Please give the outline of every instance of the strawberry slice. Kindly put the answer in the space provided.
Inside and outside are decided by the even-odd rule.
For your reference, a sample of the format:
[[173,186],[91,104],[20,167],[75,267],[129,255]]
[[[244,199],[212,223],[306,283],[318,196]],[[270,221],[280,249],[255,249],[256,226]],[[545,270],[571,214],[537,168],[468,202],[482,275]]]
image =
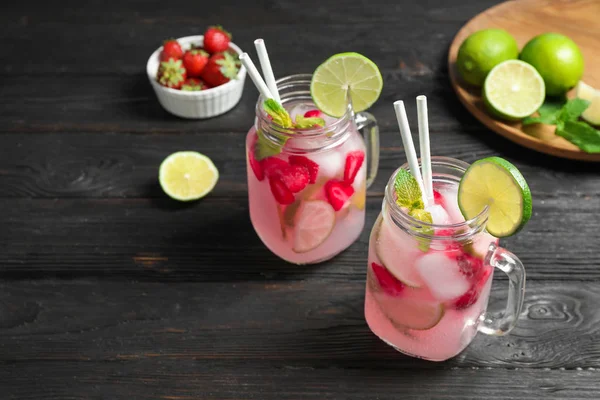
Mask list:
[[309,170],[305,166],[299,165],[290,165],[280,172],[280,178],[290,191],[294,193],[300,192],[302,190],[309,184]]
[[464,275],[471,280],[477,280],[482,272],[483,264],[483,260],[464,252],[460,252],[455,257],[456,260],[463,275]]
[[259,181],[263,181],[264,179],[264,172],[260,162],[256,159],[254,152],[254,149],[257,141],[257,137],[253,143],[249,151],[248,152],[248,157],[249,163],[256,177]]
[[434,202],[435,204],[440,205],[443,207],[444,207],[444,199],[440,192],[433,190]]
[[296,200],[293,194],[278,176],[269,176],[269,182],[272,194],[273,194],[276,200],[279,204],[286,205],[292,204]]
[[304,117],[307,118],[319,117],[321,116],[321,112],[319,110],[315,109],[314,110],[310,110],[304,113]]
[[336,180],[329,180],[325,185],[325,190],[326,196],[330,204],[331,204],[335,211],[339,211],[341,209],[347,204],[350,198],[354,193],[353,187],[348,183]]
[[303,166],[307,168],[310,176],[309,182],[312,184],[316,183],[317,175],[318,177],[319,166],[317,163],[304,156],[297,156],[293,155],[288,158],[291,165],[299,165]]
[[394,277],[385,267],[374,262],[372,262],[371,266],[374,274],[378,281],[379,285],[383,291],[392,296],[397,296],[401,294],[405,289],[405,285]]
[[487,268],[483,269],[478,280],[466,293],[459,297],[454,301],[454,307],[459,310],[465,309],[476,303],[481,292],[481,291],[492,273],[492,266]]
[[260,162],[265,175],[268,177],[273,176],[280,176],[283,171],[289,167],[289,164],[284,160],[272,156],[264,159]]
[[365,155],[363,151],[357,150],[359,151],[354,151],[347,154],[346,159],[344,173],[344,182],[351,184],[353,183],[355,178],[365,159]]

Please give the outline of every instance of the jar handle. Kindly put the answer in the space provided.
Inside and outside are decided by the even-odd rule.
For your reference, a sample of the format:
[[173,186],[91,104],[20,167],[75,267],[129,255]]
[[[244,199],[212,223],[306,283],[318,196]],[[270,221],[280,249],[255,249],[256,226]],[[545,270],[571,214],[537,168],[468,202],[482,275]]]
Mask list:
[[507,275],[509,279],[508,297],[505,312],[499,317],[493,317],[486,312],[482,315],[480,324],[477,329],[484,334],[500,336],[504,335],[510,332],[515,326],[522,309],[524,297],[526,276],[524,267],[520,260],[511,252],[492,243],[491,243],[485,259],[486,263],[494,267],[499,269]]
[[367,112],[359,112],[354,117],[358,130],[362,131],[367,151],[367,172],[366,187],[369,188],[375,179],[378,170],[380,146],[379,143],[379,129],[375,117],[371,114]]

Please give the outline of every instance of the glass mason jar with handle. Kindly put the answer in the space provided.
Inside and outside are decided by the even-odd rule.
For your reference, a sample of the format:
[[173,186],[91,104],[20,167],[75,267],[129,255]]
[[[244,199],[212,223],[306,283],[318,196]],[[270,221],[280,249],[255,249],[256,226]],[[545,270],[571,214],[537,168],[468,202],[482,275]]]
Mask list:
[[[246,144],[249,208],[252,225],[263,243],[275,254],[286,261],[296,264],[309,264],[321,262],[331,258],[350,246],[359,236],[364,226],[366,190],[374,179],[377,171],[379,154],[379,140],[377,123],[373,116],[367,112],[354,113],[349,101],[347,112],[340,118],[331,117],[320,112],[313,103],[310,92],[311,74],[304,74],[285,77],[277,81],[281,102],[294,122],[299,118],[321,117],[326,125],[303,129],[285,129],[274,123],[263,108],[264,97],[259,97],[256,107],[255,125],[247,133]],[[366,139],[360,135],[362,130]]]
[[[492,335],[505,335],[515,326],[523,304],[525,281],[525,271],[523,265],[515,255],[498,246],[498,239],[488,234],[485,229],[488,218],[488,208],[471,220],[465,221],[458,207],[457,194],[459,183],[469,165],[459,160],[442,157],[432,157],[432,169],[435,204],[429,208],[434,224],[428,224],[415,219],[396,203],[394,185],[397,170],[390,179],[386,188],[382,209],[370,236],[365,304],[365,316],[370,329],[384,341],[399,351],[408,355],[434,361],[443,361],[460,353],[472,340],[478,331]],[[507,306],[503,314],[496,318],[486,311],[495,267],[508,275],[509,281]],[[401,169],[409,170],[406,164]]]

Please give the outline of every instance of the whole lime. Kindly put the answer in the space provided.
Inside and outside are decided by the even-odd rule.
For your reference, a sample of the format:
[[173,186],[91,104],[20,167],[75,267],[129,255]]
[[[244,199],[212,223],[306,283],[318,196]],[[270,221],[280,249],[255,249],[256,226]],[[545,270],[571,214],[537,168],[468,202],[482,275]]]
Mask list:
[[524,47],[520,55],[520,59],[530,64],[536,68],[544,80],[546,88],[546,93],[551,96],[561,95],[571,88],[576,85],[583,75],[584,65],[583,57],[579,48],[571,39],[563,35],[555,33],[545,33],[532,38]]
[[460,74],[465,81],[476,86],[482,86],[488,73],[497,65],[502,62],[511,59],[517,59],[519,54],[517,42],[507,31],[500,29],[484,29],[471,34],[461,45],[458,51],[457,60],[457,67]]

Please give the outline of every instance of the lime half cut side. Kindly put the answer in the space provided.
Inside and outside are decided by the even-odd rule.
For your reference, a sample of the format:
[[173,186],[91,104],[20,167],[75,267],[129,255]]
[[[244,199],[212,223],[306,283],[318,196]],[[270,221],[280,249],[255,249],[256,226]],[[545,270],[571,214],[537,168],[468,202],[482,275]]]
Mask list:
[[159,170],[159,181],[162,188],[167,195],[175,200],[184,201],[190,201],[200,199],[210,192],[216,184],[219,176],[218,171],[212,161],[206,155],[191,151],[182,151],[171,154],[162,163]]
[[545,98],[545,86],[544,81],[536,69],[531,65],[519,60],[508,60],[499,64],[490,71],[484,83],[483,94],[485,104],[494,115],[507,120],[520,120],[536,112],[543,103]]
[[490,234],[496,237],[506,237],[517,233],[526,223],[530,219],[532,210],[532,200],[530,190],[524,178],[514,165],[499,157],[490,157],[475,162],[466,171],[460,183],[458,191],[458,206],[466,219],[474,218],[482,212],[486,206],[489,207],[487,230]]
[[365,111],[380,97],[383,85],[383,78],[376,64],[359,53],[349,52],[334,55],[318,66],[313,75],[310,89],[313,100],[319,109],[330,116],[337,117],[343,116],[347,110],[347,99],[350,95],[354,112]]

